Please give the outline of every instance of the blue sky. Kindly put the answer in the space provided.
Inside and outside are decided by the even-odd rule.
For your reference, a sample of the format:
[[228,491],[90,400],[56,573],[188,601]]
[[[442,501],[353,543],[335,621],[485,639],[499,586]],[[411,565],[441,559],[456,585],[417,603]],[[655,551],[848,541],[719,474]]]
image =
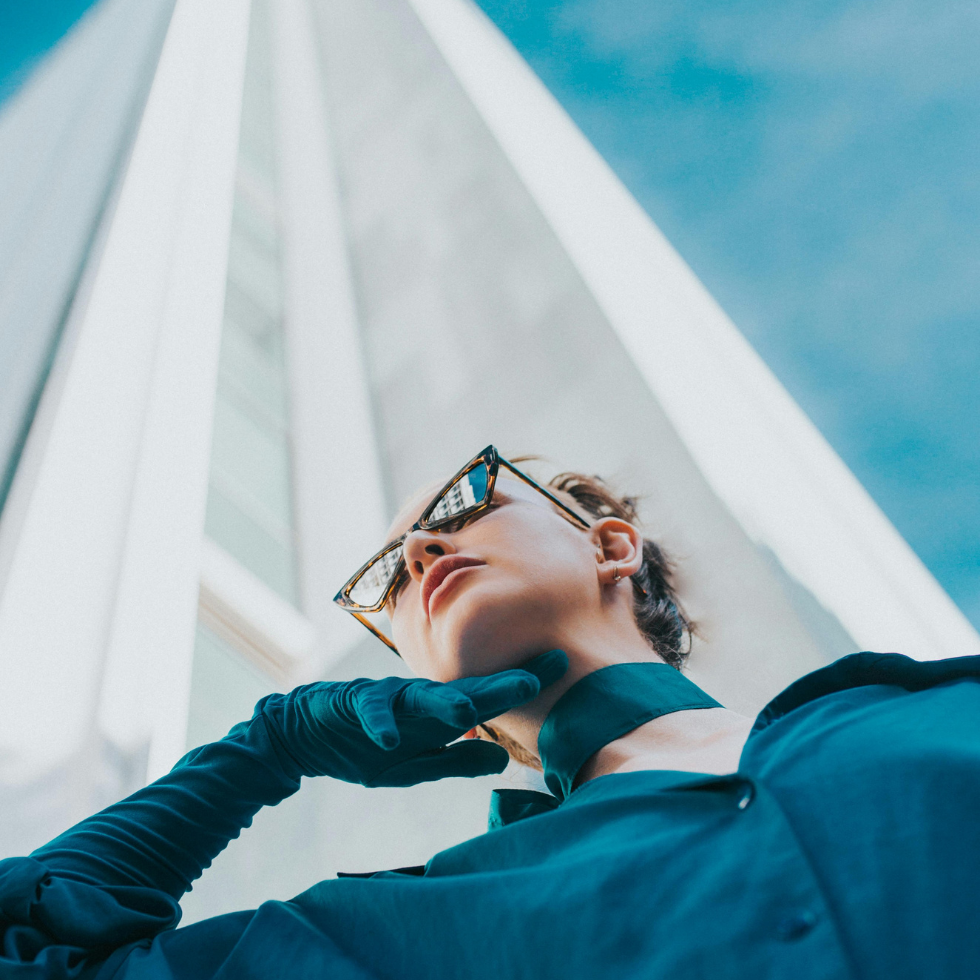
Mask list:
[[962,609],[980,625],[980,3],[937,0],[727,0],[723,4],[671,0],[477,0],[505,32],[739,326]]
[[0,0],[0,103],[12,93],[44,53],[64,35],[87,8],[92,5],[93,0]]

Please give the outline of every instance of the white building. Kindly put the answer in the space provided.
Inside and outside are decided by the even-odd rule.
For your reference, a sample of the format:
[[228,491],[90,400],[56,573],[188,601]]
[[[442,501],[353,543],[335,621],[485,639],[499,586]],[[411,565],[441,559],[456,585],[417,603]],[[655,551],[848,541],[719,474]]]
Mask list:
[[[403,672],[402,664],[329,601],[349,572],[378,547],[395,504],[421,482],[448,475],[490,441],[506,453],[541,452],[558,468],[599,472],[643,496],[648,529],[679,558],[682,597],[700,627],[690,673],[724,704],[751,713],[798,675],[857,649],[898,650],[923,659],[980,653],[975,632],[528,67],[469,0],[101,0],[0,111],[0,462],[6,466],[0,522],[0,848],[21,853],[170,767],[186,748],[220,736],[265,693],[305,680]],[[185,900],[187,919],[286,897],[337,871],[406,866],[483,829],[491,779],[373,791],[321,779],[258,819]]]

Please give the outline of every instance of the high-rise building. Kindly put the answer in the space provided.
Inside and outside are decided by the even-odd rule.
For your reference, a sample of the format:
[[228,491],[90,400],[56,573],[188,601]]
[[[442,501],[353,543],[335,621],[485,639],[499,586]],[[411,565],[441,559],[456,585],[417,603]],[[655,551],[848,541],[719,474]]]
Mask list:
[[[32,848],[82,816],[168,769],[187,748],[222,735],[264,694],[306,680],[406,672],[400,662],[330,602],[339,584],[378,546],[397,503],[420,484],[447,476],[491,441],[507,453],[541,453],[543,476],[560,468],[600,473],[641,496],[647,528],[676,556],[682,599],[698,625],[690,673],[724,704],[751,713],[796,676],[856,649],[898,650],[923,659],[980,653],[975,632],[545,88],[470,0],[99,0],[0,109],[0,461],[4,468],[0,522],[0,845],[6,854]],[[491,778],[374,791],[321,779],[255,821],[183,902],[190,918],[287,896],[336,871],[406,866],[483,829]]]

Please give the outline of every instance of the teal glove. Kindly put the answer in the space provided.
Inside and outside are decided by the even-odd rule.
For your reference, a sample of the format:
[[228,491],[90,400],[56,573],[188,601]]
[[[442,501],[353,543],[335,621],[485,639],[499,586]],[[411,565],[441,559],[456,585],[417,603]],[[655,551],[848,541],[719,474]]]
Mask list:
[[257,703],[255,714],[263,718],[283,767],[291,777],[324,775],[369,786],[403,786],[453,776],[470,777],[498,773],[506,767],[509,756],[501,746],[474,738],[449,745],[470,729],[536,697],[542,688],[559,679],[568,668],[567,656],[560,650],[552,650],[515,669],[487,676],[465,678],[444,684],[425,680],[391,677],[379,680],[359,679],[344,683],[316,683],[298,687],[287,695],[273,694]]

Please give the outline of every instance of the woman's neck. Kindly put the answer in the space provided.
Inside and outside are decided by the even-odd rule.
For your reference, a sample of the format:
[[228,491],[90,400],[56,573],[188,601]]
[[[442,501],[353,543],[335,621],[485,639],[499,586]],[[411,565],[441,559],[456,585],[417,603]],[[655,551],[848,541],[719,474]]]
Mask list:
[[[752,723],[751,719],[724,708],[702,708],[695,710],[683,710],[658,717],[603,747],[584,764],[577,779],[577,785],[605,774],[648,769],[687,771],[721,774],[735,771]],[[590,637],[587,630],[581,628],[557,643],[569,656],[569,669],[562,679],[545,690],[539,698],[494,720],[493,726],[520,744],[533,755],[539,755],[537,741],[542,724],[559,698],[580,679],[606,666],[650,661],[661,662],[631,621],[621,629],[603,630],[600,635]]]
[[576,781],[577,786],[602,775],[651,769],[722,774],[733,772],[738,768],[740,756],[753,723],[751,719],[723,707],[679,711],[659,717],[640,726],[621,738],[609,743],[593,755],[581,768]]

